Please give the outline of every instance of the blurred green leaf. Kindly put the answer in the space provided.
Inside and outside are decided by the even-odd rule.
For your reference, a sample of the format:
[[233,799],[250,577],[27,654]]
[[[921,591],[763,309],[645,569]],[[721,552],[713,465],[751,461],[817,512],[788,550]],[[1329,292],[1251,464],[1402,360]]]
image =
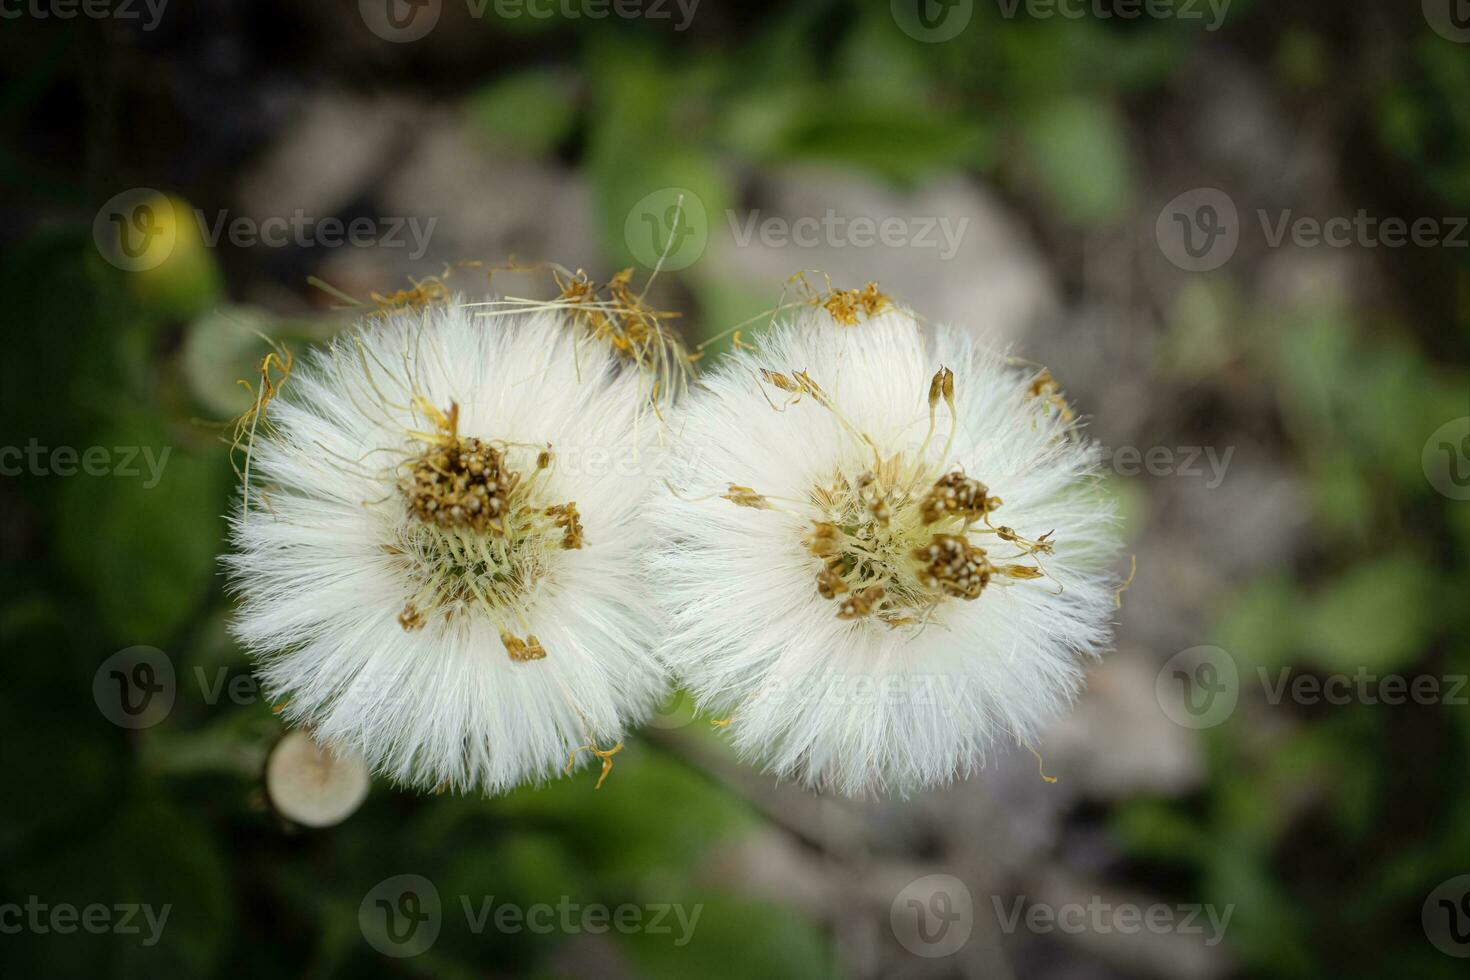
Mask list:
[[119,643],[164,645],[196,609],[217,576],[216,557],[222,551],[228,480],[222,453],[205,457],[179,445],[160,421],[137,413],[101,434],[96,445],[107,450],[112,464],[104,475],[89,475],[79,470],[74,476],[59,478],[59,545],[62,561],[73,577],[91,591],[105,630]]
[[1290,29],[1283,33],[1276,52],[1276,72],[1288,86],[1300,89],[1310,89],[1319,86],[1327,76],[1328,55],[1321,36],[1311,31],[1302,29]]
[[8,444],[24,445],[31,436],[45,446],[74,443],[92,423],[105,402],[105,394],[131,381],[123,353],[138,334],[147,334],[146,326],[131,315],[120,272],[104,265],[87,237],[70,231],[41,234],[8,252],[0,270],[0,286],[7,300],[7,317],[17,324],[42,325],[27,332],[24,352],[0,360],[0,402]]
[[1381,143],[1402,161],[1437,194],[1462,207],[1470,202],[1470,108],[1462,94],[1470,88],[1470,64],[1461,48],[1427,32],[1409,58],[1395,66],[1398,75],[1378,89],[1378,111],[1375,115]]
[[812,161],[863,169],[893,180],[911,182],[931,173],[957,168],[987,169],[994,158],[990,133],[975,119],[934,107],[891,98],[877,99],[846,91],[843,87],[814,86],[775,93],[763,90],[747,94],[744,100],[735,104],[727,118],[723,144],[760,161]]
[[1320,455],[1308,461],[1314,517],[1324,535],[1339,539],[1347,539],[1366,543],[1372,532],[1377,501],[1370,483],[1364,477],[1356,459],[1346,451]]
[[508,818],[535,820],[556,828],[581,861],[613,880],[640,881],[664,875],[681,882],[714,840],[752,826],[752,814],[746,805],[711,780],[644,743],[632,741],[615,759],[614,767],[600,790],[594,789],[596,773],[585,769],[543,787],[525,787],[492,804],[494,811]]
[[1285,575],[1262,576],[1247,583],[1231,599],[1218,619],[1213,633],[1218,644],[1244,665],[1272,668],[1287,666],[1294,662],[1299,633],[1296,614],[1301,602],[1294,581]]
[[1111,817],[1111,829],[1125,851],[1136,858],[1191,866],[1198,863],[1211,844],[1209,835],[1176,807],[1165,801],[1147,798],[1135,798],[1123,802]]
[[273,344],[283,344],[295,355],[319,338],[321,330],[308,323],[283,319],[265,310],[247,306],[224,306],[206,313],[191,322],[186,331],[181,361],[184,380],[192,397],[218,419],[236,418],[254,404],[254,396],[237,382],[244,379],[254,385],[258,383],[260,362],[273,348]]
[[89,623],[62,607],[56,600],[37,595],[12,599],[0,612],[0,649],[5,649],[8,665],[7,684],[0,688],[0,708],[8,722],[0,742],[0,770],[5,773],[9,798],[26,804],[0,807],[0,855],[14,855],[28,835],[48,832],[78,816],[102,811],[126,783],[129,772],[120,731],[107,722],[92,699],[92,680],[97,658]]
[[690,976],[713,977],[814,978],[837,976],[826,944],[812,924],[786,908],[711,894],[682,903],[685,919],[669,916],[670,932],[656,934],[646,930],[619,937],[642,973],[651,980],[681,980]]
[[1127,144],[1119,117],[1105,101],[1075,97],[1063,97],[1037,107],[1023,125],[1028,167],[1056,207],[1070,220],[1085,226],[1108,225],[1122,218],[1134,205]]
[[[82,910],[99,905],[107,907],[109,924],[126,926],[99,934],[77,926],[73,933],[27,931],[6,940],[16,975],[57,975],[101,977],[207,976],[214,969],[231,911],[226,869],[204,823],[159,800],[146,798],[124,803],[119,809],[94,813],[85,833],[77,833],[66,847],[28,856],[6,875],[9,884],[20,896],[34,896],[52,908],[66,903]],[[137,906],[130,915],[117,906]]]
[[1189,279],[1180,289],[1170,312],[1168,333],[1160,342],[1157,351],[1160,370],[1180,380],[1207,380],[1219,376],[1232,359],[1239,353],[1240,341],[1232,328],[1240,315],[1237,299],[1231,291],[1228,279],[1208,277]]
[[466,102],[465,111],[470,122],[496,140],[531,154],[547,155],[569,136],[576,121],[577,109],[574,77],[562,71],[551,69],[530,69],[498,79],[475,94]]
[[1409,666],[1435,626],[1434,613],[1437,595],[1432,569],[1421,560],[1410,555],[1394,555],[1353,566],[1308,599],[1302,621],[1302,635],[1308,657],[1323,668],[1352,674],[1360,667],[1379,673]]

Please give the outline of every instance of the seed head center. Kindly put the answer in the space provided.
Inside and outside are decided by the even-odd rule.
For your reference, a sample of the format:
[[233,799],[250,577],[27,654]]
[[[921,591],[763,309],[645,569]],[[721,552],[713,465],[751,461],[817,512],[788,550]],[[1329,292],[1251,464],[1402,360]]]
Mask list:
[[989,530],[988,516],[1001,502],[982,483],[956,470],[937,479],[921,477],[905,466],[901,456],[897,455],[852,480],[840,474],[829,484],[815,488],[810,497],[816,515],[803,544],[823,564],[815,577],[819,596],[838,601],[837,619],[852,620],[872,616],[892,627],[915,623],[940,603],[950,599],[977,599],[997,571],[988,558],[986,549],[971,540],[972,527],[979,521]]
[[397,541],[389,550],[402,556],[416,587],[398,620],[406,630],[422,627],[427,612],[443,610],[447,615],[474,608],[484,612],[499,627],[508,655],[515,661],[537,660],[546,655],[533,635],[519,641],[513,623],[524,618],[524,608],[537,583],[554,569],[557,552],[583,548],[584,531],[575,502],[548,503],[545,499],[546,477],[555,460],[550,448],[524,447],[458,435],[458,405],[452,405],[448,413],[426,410],[438,430],[431,434],[415,434],[422,448],[402,466],[398,487],[407,513],[397,526]]

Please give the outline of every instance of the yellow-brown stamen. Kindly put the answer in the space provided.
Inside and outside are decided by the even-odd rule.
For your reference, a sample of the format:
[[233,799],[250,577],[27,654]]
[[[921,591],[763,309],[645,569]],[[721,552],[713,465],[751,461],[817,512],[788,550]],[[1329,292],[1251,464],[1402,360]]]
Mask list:
[[842,326],[855,326],[863,319],[870,318],[892,307],[891,299],[879,290],[876,282],[870,282],[862,289],[831,290],[823,296],[817,297],[813,302],[827,311],[835,323]]
[[572,550],[580,549],[583,544],[583,529],[575,502],[560,505],[556,505],[546,508],[545,514],[553,518],[553,526],[563,529],[562,548]]
[[1074,417],[1074,413],[1065,398],[1058,383],[1047,368],[1043,368],[1030,384],[1027,391],[1028,397],[1040,399],[1046,405],[1057,410],[1062,420],[1069,423]]
[[756,509],[773,509],[770,501],[752,488],[731,483],[728,486],[728,490],[726,494],[721,495],[723,499],[730,501],[738,506]]
[[546,652],[535,635],[531,634],[523,641],[507,632],[502,632],[500,638],[511,660],[517,662],[529,662],[545,658]]

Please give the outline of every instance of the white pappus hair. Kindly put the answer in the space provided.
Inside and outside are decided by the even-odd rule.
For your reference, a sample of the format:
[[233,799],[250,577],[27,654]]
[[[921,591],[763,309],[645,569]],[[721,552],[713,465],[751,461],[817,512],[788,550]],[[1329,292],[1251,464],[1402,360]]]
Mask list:
[[496,792],[556,774],[584,744],[606,750],[666,695],[666,676],[649,652],[656,630],[638,559],[649,538],[645,515],[658,447],[644,378],[607,345],[571,328],[564,312],[543,311],[483,319],[457,300],[364,323],[309,359],[269,407],[252,447],[245,505],[232,519],[233,553],[224,559],[240,603],[233,632],[255,657],[265,688],[291,721],[310,728],[323,744],[356,747],[375,770],[403,784]]
[[702,707],[719,717],[740,753],[811,787],[853,794],[909,791],[946,782],[980,767],[997,740],[1026,743],[1080,691],[1083,660],[1108,645],[1117,584],[1107,567],[1117,552],[1115,511],[1093,475],[1098,453],[1083,439],[1049,372],[1012,365],[955,328],[921,326],[909,313],[892,308],[844,327],[821,309],[808,311],[737,350],[693,388],[676,424],[670,487],[653,509],[658,539],[650,563],[666,613],[660,654]]

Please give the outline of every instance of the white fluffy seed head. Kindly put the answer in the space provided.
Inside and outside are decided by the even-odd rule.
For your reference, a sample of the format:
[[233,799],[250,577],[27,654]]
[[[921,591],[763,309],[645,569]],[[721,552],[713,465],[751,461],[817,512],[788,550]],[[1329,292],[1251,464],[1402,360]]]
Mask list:
[[845,327],[819,309],[778,327],[707,374],[684,405],[671,467],[673,491],[653,509],[658,539],[651,563],[668,619],[660,653],[705,709],[723,718],[737,748],[781,775],[842,793],[905,792],[949,781],[982,765],[995,742],[1027,742],[1077,695],[1084,659],[1108,643],[1116,583],[1106,568],[1117,553],[1115,511],[1092,475],[1097,453],[1082,439],[1049,374],[1010,366],[957,329],[920,327],[909,313],[893,310]]
[[638,562],[648,537],[644,513],[656,470],[657,434],[643,379],[608,346],[572,329],[556,311],[482,320],[457,301],[362,324],[292,374],[255,433],[246,509],[231,522],[235,551],[225,559],[240,605],[233,631],[257,658],[264,685],[291,721],[310,728],[319,742],[357,749],[375,770],[403,784],[496,792],[560,772],[578,745],[609,747],[667,693],[664,674],[648,653],[655,630]]

